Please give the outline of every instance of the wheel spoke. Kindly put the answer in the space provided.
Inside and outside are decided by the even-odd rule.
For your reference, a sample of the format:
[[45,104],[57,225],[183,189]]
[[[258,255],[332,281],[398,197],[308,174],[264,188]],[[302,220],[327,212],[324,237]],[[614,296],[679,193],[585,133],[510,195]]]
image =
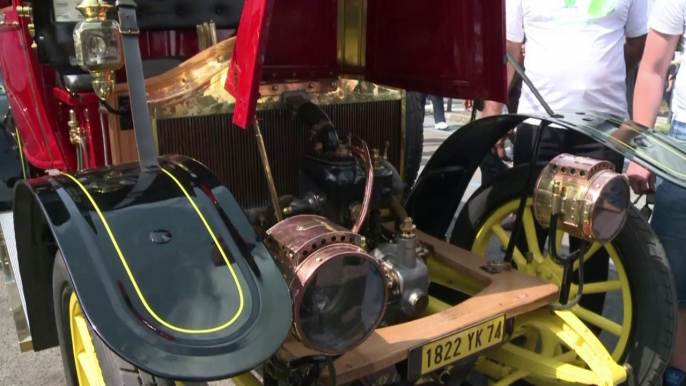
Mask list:
[[[615,291],[622,291],[622,283],[618,280],[613,280],[611,281],[607,281],[592,283],[584,283],[583,288],[583,293],[584,295],[604,293]],[[576,295],[578,289],[578,285],[573,285],[572,290],[572,295]]]
[[[507,233],[504,229],[500,224],[496,224],[491,228],[493,233],[504,247],[508,246],[510,239],[509,235]],[[516,246],[515,247],[513,257],[514,261],[520,266],[523,267],[527,264],[526,260],[522,254]]]
[[529,251],[533,253],[534,257],[542,260],[542,256],[539,245],[535,224],[532,213],[530,207],[526,207],[528,208],[524,211],[523,222],[523,230],[524,230]]
[[100,375],[97,371],[98,367],[94,360],[95,357],[91,354],[83,352],[78,355],[78,360],[80,364],[82,370],[88,381],[88,385],[93,386],[98,386],[102,385],[101,381],[102,377]]
[[77,330],[79,335],[85,352],[90,354],[94,353],[94,349],[90,335],[87,323],[83,315],[77,315],[74,319],[76,323]]
[[593,371],[586,369],[561,361],[556,358],[546,356],[509,344],[505,344],[500,348],[489,353],[488,357],[504,365],[517,369],[522,369],[526,368],[531,374],[548,379],[554,379],[562,381],[573,382],[590,385],[591,384],[596,384],[600,381],[597,376]]
[[616,336],[620,336],[622,332],[622,326],[615,322],[605,317],[591,311],[578,305],[573,307],[571,311],[579,318],[608,332]]
[[[600,249],[603,245],[598,242],[594,242],[589,248],[585,254],[583,259],[584,261],[585,262],[595,255]],[[577,270],[579,262],[578,261],[574,263],[574,270]]]

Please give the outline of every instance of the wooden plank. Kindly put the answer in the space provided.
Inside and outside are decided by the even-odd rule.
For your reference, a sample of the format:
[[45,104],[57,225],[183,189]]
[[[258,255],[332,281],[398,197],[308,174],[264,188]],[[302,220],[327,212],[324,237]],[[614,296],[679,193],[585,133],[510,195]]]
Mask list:
[[[537,309],[556,300],[558,291],[557,286],[515,270],[508,271],[497,274],[490,274],[480,268],[486,265],[487,259],[422,233],[418,231],[419,240],[432,246],[434,251],[434,258],[444,264],[457,269],[486,285],[480,293],[462,303],[440,313],[398,325],[378,329],[362,344],[335,361],[337,384],[343,384],[377,372],[407,359],[408,353],[410,349],[502,314],[509,318]],[[283,344],[284,352],[294,358],[316,354],[304,347],[292,337]]]

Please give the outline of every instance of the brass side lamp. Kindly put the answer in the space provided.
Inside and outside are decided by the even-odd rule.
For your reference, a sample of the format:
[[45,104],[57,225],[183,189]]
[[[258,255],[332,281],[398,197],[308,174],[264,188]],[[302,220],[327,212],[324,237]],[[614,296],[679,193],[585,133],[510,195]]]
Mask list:
[[113,73],[123,67],[123,58],[121,38],[119,24],[115,21],[106,19],[107,12],[112,6],[100,0],[83,0],[76,8],[87,18],[77,24],[73,33],[77,63],[83,69],[90,72],[93,77],[93,88],[97,96],[102,100],[107,100],[114,87]]

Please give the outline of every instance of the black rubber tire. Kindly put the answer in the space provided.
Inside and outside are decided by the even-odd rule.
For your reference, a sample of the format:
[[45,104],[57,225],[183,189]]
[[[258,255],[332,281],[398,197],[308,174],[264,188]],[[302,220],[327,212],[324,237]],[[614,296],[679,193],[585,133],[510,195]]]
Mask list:
[[[662,384],[662,376],[673,350],[675,342],[677,308],[674,282],[665,253],[657,237],[649,225],[640,215],[637,209],[631,205],[626,224],[612,243],[619,255],[626,272],[632,296],[633,323],[627,346],[621,362],[630,364],[633,371],[626,384],[633,386],[642,385],[658,386]],[[458,217],[451,238],[451,243],[466,249],[471,249],[477,233],[481,226],[495,210],[513,199],[518,199],[525,188],[527,168],[517,167],[501,175],[490,184],[482,187],[468,200]]]
[[405,121],[406,119],[405,135],[404,180],[408,191],[413,185],[417,177],[422,160],[423,146],[423,133],[424,109],[421,103],[421,94],[414,92],[406,92],[406,98]]
[[[58,336],[66,383],[69,386],[79,386],[78,379],[76,374],[75,359],[73,353],[69,317],[69,303],[71,295],[74,291],[61,253],[58,251],[56,255],[53,270],[53,297]],[[144,372],[124,360],[111,351],[91,328],[90,333],[104,380],[107,385],[126,386],[175,386],[175,381],[158,378]],[[204,383],[182,383],[186,385],[207,385]]]

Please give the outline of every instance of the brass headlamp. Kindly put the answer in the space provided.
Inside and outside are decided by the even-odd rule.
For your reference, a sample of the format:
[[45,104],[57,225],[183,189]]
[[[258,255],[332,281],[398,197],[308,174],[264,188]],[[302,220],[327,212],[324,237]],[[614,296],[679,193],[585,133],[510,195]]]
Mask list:
[[112,6],[100,0],[83,0],[76,8],[87,18],[77,24],[73,33],[77,63],[83,69],[90,72],[94,78],[93,87],[96,94],[101,100],[107,99],[111,93],[114,87],[113,73],[123,67],[123,59],[121,37],[119,29],[119,24],[115,21],[106,19],[106,13]]
[[533,206],[535,219],[544,227],[549,228],[552,216],[557,217],[557,228],[587,241],[605,243],[614,239],[622,228],[626,220],[630,197],[629,185],[625,176],[614,172],[614,165],[609,162],[566,154],[562,154],[551,161],[541,173],[535,187]]
[[273,254],[290,290],[294,310],[293,335],[307,347],[328,354],[342,354],[363,342],[380,323],[385,310],[388,294],[385,272],[381,264],[362,248],[363,240],[361,236],[331,222],[325,218],[312,215],[300,215],[283,220],[267,231],[266,244]]

